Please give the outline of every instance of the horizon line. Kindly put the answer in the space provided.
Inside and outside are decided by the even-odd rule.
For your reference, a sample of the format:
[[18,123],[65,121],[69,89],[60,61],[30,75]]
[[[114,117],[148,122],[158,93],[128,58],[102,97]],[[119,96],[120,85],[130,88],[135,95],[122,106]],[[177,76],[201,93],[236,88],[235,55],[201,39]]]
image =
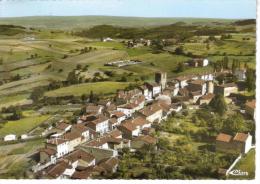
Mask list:
[[252,19],[256,20],[256,18],[232,18],[214,17],[177,17],[179,16],[173,17],[150,17],[142,16],[127,16],[109,15],[30,15],[28,16],[4,16],[0,16],[0,20],[2,18],[22,18],[39,17],[116,17],[121,18],[119,17],[126,18],[145,18],[150,19],[148,18],[161,19],[174,19],[172,18],[181,19],[214,19],[231,20],[243,20]]

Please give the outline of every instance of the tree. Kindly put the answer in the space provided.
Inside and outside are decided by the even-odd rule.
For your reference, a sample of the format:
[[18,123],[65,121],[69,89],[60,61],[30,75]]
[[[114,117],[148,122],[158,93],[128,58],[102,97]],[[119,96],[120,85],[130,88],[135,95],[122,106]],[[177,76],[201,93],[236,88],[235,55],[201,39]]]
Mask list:
[[127,78],[124,76],[122,76],[120,80],[120,82],[127,82]]
[[185,66],[183,62],[179,62],[175,71],[178,73],[183,72],[185,70]]
[[227,106],[224,98],[223,95],[217,94],[211,101],[209,104],[209,106],[213,108],[213,110],[219,114],[219,115],[223,116],[227,110]]
[[81,70],[82,68],[81,64],[77,64],[76,68],[77,70]]
[[72,71],[68,74],[67,80],[69,84],[77,84],[78,82],[78,76],[76,74],[74,70]]
[[216,79],[217,80],[219,84],[221,84],[225,81],[225,77],[224,74],[220,74],[222,75],[217,76]]
[[44,93],[44,89],[41,87],[34,89],[31,94],[30,98],[35,102],[39,102],[37,101],[42,97]]
[[18,74],[12,77],[13,82],[14,81],[17,81],[21,79],[21,76]]
[[81,100],[84,102],[87,98],[87,95],[86,94],[82,94],[81,96]]
[[243,132],[247,130],[247,127],[246,129],[244,118],[243,119],[242,115],[239,114],[235,114],[229,117],[224,121],[224,125],[223,130],[228,133],[233,134],[239,132]]
[[183,46],[179,46],[181,47],[177,47],[175,50],[175,54],[180,55],[184,54]]
[[229,69],[229,60],[227,56],[226,55],[223,59],[223,68],[228,69]]
[[255,90],[256,86],[256,77],[255,70],[251,69],[247,69],[246,76],[246,83],[248,91],[252,91]]
[[92,90],[91,89],[89,96],[89,101],[90,103],[94,103],[98,101],[98,99],[97,95],[94,94]]
[[14,115],[12,115],[8,118],[11,120],[18,120],[22,118],[22,111],[19,109],[15,110],[16,111],[12,114]]

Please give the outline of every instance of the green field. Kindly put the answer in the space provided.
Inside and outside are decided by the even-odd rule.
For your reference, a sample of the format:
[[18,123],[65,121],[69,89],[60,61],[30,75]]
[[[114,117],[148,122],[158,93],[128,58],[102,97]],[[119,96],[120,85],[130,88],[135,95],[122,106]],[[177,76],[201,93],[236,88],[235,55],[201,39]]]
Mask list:
[[245,172],[248,172],[249,175],[247,176],[229,176],[230,179],[254,179],[255,177],[255,163],[256,165],[255,159],[256,155],[255,154],[255,149],[251,149],[247,154],[247,155],[242,158],[237,164],[234,168],[233,170],[238,169]]
[[83,94],[89,94],[92,90],[94,94],[102,94],[106,95],[114,93],[119,89],[123,89],[129,85],[129,83],[123,82],[98,82],[96,83],[88,83],[84,84],[74,85],[67,87],[65,87],[45,93],[45,96],[49,97],[66,96],[72,95],[77,96],[79,96]]
[[40,125],[42,123],[50,117],[47,115],[39,115],[37,116],[24,118],[16,121],[9,121],[5,124],[3,126],[0,130],[0,137],[3,137],[8,134],[14,134],[18,136],[19,135],[24,134],[36,127]]

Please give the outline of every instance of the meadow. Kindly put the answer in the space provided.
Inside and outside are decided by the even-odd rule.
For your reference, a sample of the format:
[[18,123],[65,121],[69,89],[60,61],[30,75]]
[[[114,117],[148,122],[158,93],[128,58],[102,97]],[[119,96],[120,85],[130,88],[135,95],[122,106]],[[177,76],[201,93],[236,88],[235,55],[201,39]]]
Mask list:
[[4,137],[6,135],[10,134],[14,134],[17,136],[28,133],[28,131],[29,131],[38,126],[45,121],[51,116],[48,115],[38,115],[36,116],[28,117],[20,119],[21,120],[13,121],[7,121],[0,130],[0,137]]
[[123,89],[129,85],[129,83],[123,82],[98,82],[96,83],[90,83],[74,85],[68,87],[64,87],[56,90],[46,92],[45,95],[45,96],[49,97],[68,96],[72,95],[76,96],[80,96],[84,94],[85,94],[89,95],[92,90],[94,94],[100,94],[107,95],[115,93],[117,89]]

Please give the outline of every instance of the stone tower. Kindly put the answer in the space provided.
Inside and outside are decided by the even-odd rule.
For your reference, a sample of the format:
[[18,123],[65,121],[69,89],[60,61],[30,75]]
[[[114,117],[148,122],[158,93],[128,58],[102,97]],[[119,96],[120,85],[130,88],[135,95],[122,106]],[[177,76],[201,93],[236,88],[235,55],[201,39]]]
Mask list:
[[159,84],[161,84],[163,90],[164,89],[166,88],[167,80],[167,73],[165,72],[156,72],[155,75],[155,82]]
[[214,85],[213,81],[208,81],[207,84],[207,93],[214,93]]

